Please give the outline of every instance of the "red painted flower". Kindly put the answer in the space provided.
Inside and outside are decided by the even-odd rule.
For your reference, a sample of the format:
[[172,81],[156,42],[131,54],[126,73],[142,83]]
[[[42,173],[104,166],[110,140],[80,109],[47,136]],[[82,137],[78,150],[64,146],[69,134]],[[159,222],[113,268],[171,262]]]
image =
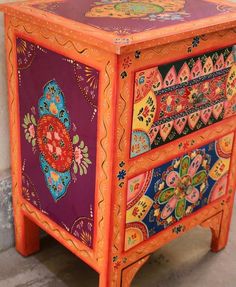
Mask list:
[[37,129],[37,135],[39,148],[45,159],[50,165],[51,167],[60,172],[64,172],[68,170],[71,166],[73,159],[73,150],[72,145],[69,134],[67,130],[61,121],[55,117],[50,115],[44,115],[39,121]]

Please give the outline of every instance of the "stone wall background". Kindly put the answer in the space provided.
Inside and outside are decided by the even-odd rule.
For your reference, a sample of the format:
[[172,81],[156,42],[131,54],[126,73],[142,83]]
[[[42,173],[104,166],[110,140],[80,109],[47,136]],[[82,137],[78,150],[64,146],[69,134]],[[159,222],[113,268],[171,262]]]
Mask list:
[[[10,166],[9,137],[8,114],[7,93],[6,70],[5,44],[4,37],[4,18],[2,13],[0,13],[0,251],[8,248],[12,246],[14,242],[13,222],[12,215],[11,192],[11,183]],[[8,0],[0,0],[0,3],[7,2],[13,2]]]

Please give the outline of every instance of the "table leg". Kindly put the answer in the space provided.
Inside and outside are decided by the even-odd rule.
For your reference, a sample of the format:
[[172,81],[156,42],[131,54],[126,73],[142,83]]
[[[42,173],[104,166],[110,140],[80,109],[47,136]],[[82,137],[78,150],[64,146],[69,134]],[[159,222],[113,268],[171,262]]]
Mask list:
[[15,231],[16,249],[20,254],[24,256],[28,256],[39,251],[40,247],[40,238],[39,227],[29,219],[20,211],[19,212],[15,212]]
[[100,274],[99,287],[130,287],[132,281],[137,273],[141,268],[147,261],[149,259],[150,255],[148,255],[122,270],[120,269],[113,269],[113,273],[107,276],[106,277],[107,272],[104,272]]
[[201,224],[201,226],[206,228],[210,228],[212,232],[212,237],[211,250],[214,252],[218,252],[223,249],[224,249],[227,244],[229,235],[230,226],[232,215],[233,205],[233,201],[231,201],[227,204],[225,204],[223,211],[208,219]]
[[148,260],[150,257],[150,255],[147,256],[141,259],[135,263],[128,267],[122,271],[122,281],[121,286],[124,287],[130,287],[132,282],[134,278],[137,273],[141,268]]

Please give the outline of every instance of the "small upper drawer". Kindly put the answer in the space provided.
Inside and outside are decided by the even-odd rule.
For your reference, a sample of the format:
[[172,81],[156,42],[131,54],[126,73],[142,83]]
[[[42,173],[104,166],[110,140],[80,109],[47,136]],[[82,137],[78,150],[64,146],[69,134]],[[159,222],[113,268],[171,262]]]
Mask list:
[[209,126],[230,116],[236,112],[235,106],[236,102],[234,95],[236,92],[236,66],[234,63],[234,46],[210,52],[186,59],[159,66],[155,66],[135,73],[132,133],[132,139],[130,155],[131,158],[135,157],[169,142],[203,128]]

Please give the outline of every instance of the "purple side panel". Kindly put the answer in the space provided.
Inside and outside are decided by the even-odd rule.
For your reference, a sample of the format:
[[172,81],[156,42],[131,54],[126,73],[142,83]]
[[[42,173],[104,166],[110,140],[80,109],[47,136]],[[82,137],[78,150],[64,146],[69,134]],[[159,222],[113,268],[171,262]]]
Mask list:
[[[96,158],[97,118],[98,87],[99,71],[80,63],[74,61],[47,49],[24,40],[17,38],[17,45],[18,74],[19,88],[21,133],[21,145],[23,177],[23,196],[51,219],[73,234],[91,248],[93,244],[93,218],[95,186]],[[70,175],[71,179],[63,197],[58,200],[54,199],[46,183],[45,176],[40,164],[40,151],[37,136],[37,126],[40,118],[39,111],[39,100],[43,95],[43,87],[54,79],[64,95],[64,105],[69,115],[71,125],[68,131],[72,142],[74,137],[78,139],[76,135],[80,136],[77,144],[73,145],[73,153],[83,140],[84,145],[88,147],[88,157],[91,162],[87,168],[87,174],[80,175],[80,169],[76,172],[72,165],[67,171]],[[26,119],[28,114],[35,119],[35,126]],[[31,138],[26,139],[26,133],[30,134]],[[54,179],[57,178],[57,172],[54,172]],[[77,233],[75,228],[78,224],[80,222]],[[73,154],[73,163],[75,158],[75,154]],[[35,137],[34,145],[32,143]],[[86,224],[82,224],[84,220]]]

